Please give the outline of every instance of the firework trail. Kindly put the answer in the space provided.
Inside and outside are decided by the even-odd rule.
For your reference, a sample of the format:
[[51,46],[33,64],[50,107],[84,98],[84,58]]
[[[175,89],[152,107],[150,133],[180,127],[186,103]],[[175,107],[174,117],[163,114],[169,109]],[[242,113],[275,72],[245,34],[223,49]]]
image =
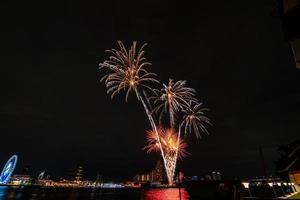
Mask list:
[[[169,185],[173,185],[173,180],[175,172],[177,160],[185,157],[188,153],[186,150],[187,144],[181,138],[181,131],[183,130],[185,135],[195,132],[197,138],[201,137],[200,131],[208,134],[205,124],[211,125],[210,120],[206,117],[204,113],[207,109],[202,107],[202,103],[198,103],[198,101],[195,97],[195,90],[186,86],[186,81],[182,80],[174,81],[170,78],[168,84],[164,84],[161,90],[152,88],[152,84],[160,82],[156,78],[157,74],[147,71],[146,67],[152,64],[146,61],[144,48],[146,44],[137,49],[137,44],[135,41],[127,51],[122,41],[118,41],[118,49],[106,50],[110,54],[109,59],[99,64],[101,70],[105,70],[106,74],[101,79],[105,84],[108,94],[113,98],[123,90],[125,93],[125,99],[127,103],[130,93],[135,93],[137,99],[141,102],[148,117],[152,130],[148,132],[147,137],[148,144],[144,149],[148,152],[160,152],[163,159]],[[161,127],[161,119],[164,113],[169,115],[169,121],[170,129],[157,128],[156,122],[153,116],[155,113],[159,114],[159,122]],[[149,98],[145,90],[152,91],[155,95]],[[176,120],[181,123],[176,127]],[[174,131],[177,127],[178,131]]]
[[136,95],[138,100],[140,100],[142,104],[150,122],[152,128],[156,133],[157,140],[160,147],[162,157],[164,161],[165,169],[166,167],[166,163],[164,153],[161,147],[160,139],[158,133],[155,122],[152,116],[152,114],[149,110],[143,96],[140,94],[145,94],[143,90],[148,88],[150,91],[154,91],[150,86],[151,83],[158,83],[159,81],[155,79],[156,75],[155,73],[151,73],[146,70],[145,67],[151,65],[151,63],[147,62],[144,56],[144,52],[143,48],[147,45],[143,44],[139,50],[137,50],[137,43],[133,41],[133,44],[128,51],[120,40],[119,42],[118,40],[119,50],[113,49],[105,51],[111,54],[108,60],[106,60],[102,63],[100,63],[100,69],[104,69],[108,70],[107,74],[101,78],[101,82],[104,81],[107,89],[107,93],[111,94],[111,98],[112,98],[121,91],[125,91],[126,95],[125,99],[127,103],[130,92],[134,91]]
[[[165,156],[166,168],[166,172],[168,179],[171,183],[173,183],[176,166],[176,162],[177,158],[181,159],[189,154],[186,150],[187,144],[179,137],[178,136],[174,129],[165,129],[159,128],[158,131],[161,143],[162,148]],[[151,131],[147,131],[147,146],[143,148],[149,153],[154,152],[159,152],[159,144],[158,144],[155,132]]]
[[[200,103],[193,101],[189,101],[188,106],[184,111],[183,109],[183,118],[178,130],[178,135],[177,146],[180,146],[181,130],[184,125],[184,131],[185,135],[190,134],[194,132],[197,138],[197,139],[201,138],[200,130],[208,135],[209,133],[205,125],[209,125],[212,126],[212,125],[209,118],[205,116],[205,111],[208,111],[208,109],[202,107],[202,103]],[[180,156],[178,151],[177,151],[175,156],[174,167],[175,168],[176,168],[177,161],[177,157],[179,157]],[[175,173],[175,169],[174,169],[174,170]]]

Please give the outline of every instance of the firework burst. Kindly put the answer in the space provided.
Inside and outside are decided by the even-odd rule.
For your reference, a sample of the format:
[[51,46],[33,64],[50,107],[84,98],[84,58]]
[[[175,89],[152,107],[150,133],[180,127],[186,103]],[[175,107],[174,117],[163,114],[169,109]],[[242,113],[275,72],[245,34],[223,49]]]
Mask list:
[[[187,156],[189,154],[186,150],[187,146],[187,144],[183,139],[179,139],[179,144],[177,144],[178,135],[175,131],[174,129],[165,129],[159,128],[158,131],[162,147],[165,154],[173,157],[175,156],[177,151],[178,151],[178,158],[182,159],[182,158]],[[156,135],[157,134],[153,131],[148,131],[147,134],[147,146],[143,148],[145,149],[147,153],[158,152],[160,151],[159,146]]]
[[197,138],[201,138],[201,136],[200,132],[202,132],[208,134],[210,134],[205,126],[205,124],[212,126],[212,125],[209,118],[205,116],[205,112],[209,110],[208,109],[202,107],[202,103],[198,103],[190,101],[189,104],[188,108],[185,111],[184,109],[184,113],[182,125],[184,126],[184,130],[185,134],[189,134],[193,132],[194,132]]
[[[210,120],[203,114],[207,109],[202,107],[202,103],[198,103],[198,101],[195,97],[195,90],[186,86],[186,81],[182,80],[174,81],[170,78],[168,84],[163,84],[162,90],[153,89],[154,83],[160,83],[156,78],[156,74],[147,71],[146,67],[152,64],[146,61],[144,47],[147,45],[145,44],[138,48],[135,41],[128,50],[121,41],[118,41],[118,48],[105,51],[110,54],[109,58],[99,65],[101,70],[105,70],[106,74],[101,79],[105,84],[108,93],[113,97],[122,91],[125,91],[125,97],[126,103],[131,92],[134,92],[138,100],[141,102],[148,117],[152,130],[147,133],[147,146],[143,148],[149,153],[154,152],[160,152],[163,159],[169,185],[173,185],[176,166],[178,158],[182,158],[189,154],[186,150],[187,146],[186,142],[182,139],[181,132],[184,132],[185,135],[194,132],[198,139],[201,135],[200,132],[209,133],[204,125],[211,125]],[[163,126],[161,121],[163,114],[169,115],[170,129],[156,128],[159,126]],[[146,90],[154,92],[154,97],[148,97]],[[155,120],[156,114],[159,114],[159,119]]]
[[[142,149],[146,150],[147,153],[158,152],[160,151],[159,143],[158,142],[156,132],[155,133],[152,129],[151,131],[147,131],[146,137],[147,141],[147,146],[146,146]],[[161,133],[161,131],[162,130],[158,129],[158,133]]]
[[111,54],[109,59],[99,64],[101,69],[107,69],[109,72],[101,78],[101,81],[104,81],[107,88],[107,93],[111,95],[111,99],[118,93],[123,90],[126,92],[126,102],[131,91],[134,91],[139,99],[138,91],[138,87],[149,88],[147,89],[153,90],[147,85],[151,82],[155,82],[157,83],[159,82],[155,79],[156,75],[155,73],[151,73],[146,70],[145,67],[151,65],[151,63],[146,61],[144,54],[145,53],[143,49],[147,44],[142,45],[139,50],[137,47],[137,43],[134,41],[129,50],[127,50],[121,41],[118,41],[119,50],[115,49],[105,51]]
[[166,162],[164,153],[161,146],[160,139],[152,113],[149,109],[150,105],[146,105],[149,101],[144,90],[145,89],[154,90],[150,87],[150,83],[156,83],[160,82],[155,79],[156,75],[155,73],[151,73],[146,70],[145,67],[151,65],[151,63],[147,62],[144,56],[144,47],[146,44],[142,45],[138,51],[137,48],[137,43],[133,41],[133,43],[129,50],[127,50],[121,41],[118,41],[119,49],[113,49],[105,51],[111,54],[108,60],[106,60],[102,63],[100,63],[100,69],[105,69],[109,72],[101,78],[101,81],[104,81],[107,88],[107,93],[111,95],[111,99],[112,98],[121,91],[123,90],[127,93],[125,98],[126,102],[131,91],[134,91],[138,99],[142,104],[147,115],[153,131],[155,132],[162,158],[163,158],[165,167],[166,169]]
[[169,79],[168,85],[164,84],[163,83],[163,88],[160,90],[155,90],[156,96],[152,97],[153,100],[154,98],[154,105],[156,105],[154,111],[160,113],[160,120],[164,113],[169,113],[170,121],[170,125],[173,129],[175,122],[176,113],[182,111],[188,107],[188,102],[191,101],[195,101],[196,103],[197,99],[193,96],[195,96],[195,90],[192,88],[184,86],[186,85],[186,81],[180,80],[175,82],[171,79]]

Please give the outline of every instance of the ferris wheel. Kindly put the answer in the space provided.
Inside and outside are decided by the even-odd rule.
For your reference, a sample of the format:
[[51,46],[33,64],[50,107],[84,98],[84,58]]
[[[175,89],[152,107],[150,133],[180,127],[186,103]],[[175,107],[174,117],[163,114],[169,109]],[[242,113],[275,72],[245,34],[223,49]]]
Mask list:
[[18,159],[17,155],[13,155],[7,162],[2,171],[0,177],[0,184],[7,184],[16,166],[17,160]]

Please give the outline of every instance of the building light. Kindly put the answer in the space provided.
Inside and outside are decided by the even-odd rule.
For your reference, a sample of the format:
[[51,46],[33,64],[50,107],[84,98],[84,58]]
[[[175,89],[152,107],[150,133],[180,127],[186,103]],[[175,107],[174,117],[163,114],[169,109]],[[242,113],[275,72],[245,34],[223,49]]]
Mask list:
[[281,186],[281,183],[279,182],[276,184],[279,186]]
[[267,184],[271,187],[273,187],[273,183],[269,183]]
[[249,188],[249,182],[242,182],[243,186],[247,189]]

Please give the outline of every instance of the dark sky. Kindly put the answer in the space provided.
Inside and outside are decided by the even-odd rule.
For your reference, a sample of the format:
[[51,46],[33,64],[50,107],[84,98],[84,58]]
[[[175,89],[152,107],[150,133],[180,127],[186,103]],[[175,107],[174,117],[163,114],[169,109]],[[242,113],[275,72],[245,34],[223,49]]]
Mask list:
[[79,164],[84,166],[86,178],[95,178],[98,171],[108,179],[130,178],[137,173],[147,172],[153,168],[158,156],[147,154],[141,150],[145,143],[145,131],[150,127],[140,103],[132,96],[126,104],[122,95],[112,101],[106,93],[104,85],[99,82],[101,75],[97,65],[107,57],[103,50],[115,47],[118,39],[128,45],[135,40],[141,43],[147,42],[146,57],[153,63],[152,71],[158,73],[161,80],[165,82],[170,78],[188,80],[189,85],[197,90],[198,96],[211,111],[208,115],[212,120],[214,127],[210,129],[211,135],[197,141],[195,137],[189,137],[189,151],[193,154],[180,163],[180,168],[190,175],[207,173],[213,170],[220,170],[227,178],[262,176],[258,150],[260,144],[263,148],[269,174],[274,172],[273,162],[278,158],[277,148],[280,143],[287,143],[299,138],[300,110],[300,71],[295,68],[288,44],[284,41],[279,17],[276,13],[275,0],[229,1],[218,0],[212,1],[203,1],[198,5],[188,1],[177,3],[173,1],[127,1],[118,0],[104,1],[75,1],[48,1],[1,3],[1,68],[0,129],[1,139],[0,166],[13,154],[19,154],[17,173],[21,173],[24,166],[29,166],[34,173],[45,170],[54,176],[62,175]]

